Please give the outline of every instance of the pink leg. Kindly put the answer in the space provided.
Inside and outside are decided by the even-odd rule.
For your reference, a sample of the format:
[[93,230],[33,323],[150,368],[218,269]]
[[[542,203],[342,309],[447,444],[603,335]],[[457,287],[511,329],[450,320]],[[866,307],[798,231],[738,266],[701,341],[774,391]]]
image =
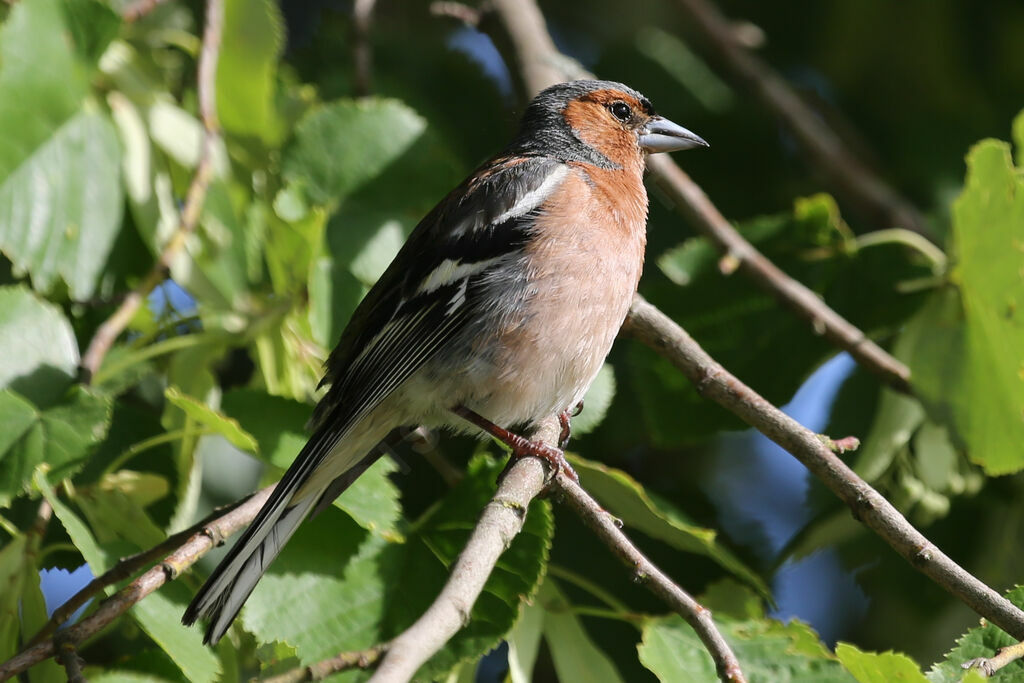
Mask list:
[[510,463],[523,457],[530,456],[538,457],[548,462],[554,470],[555,477],[561,471],[565,472],[568,476],[578,483],[578,477],[573,469],[565,459],[564,454],[560,449],[538,442],[529,440],[495,424],[464,406],[460,405],[452,409],[453,413],[465,419],[510,447],[512,451]]

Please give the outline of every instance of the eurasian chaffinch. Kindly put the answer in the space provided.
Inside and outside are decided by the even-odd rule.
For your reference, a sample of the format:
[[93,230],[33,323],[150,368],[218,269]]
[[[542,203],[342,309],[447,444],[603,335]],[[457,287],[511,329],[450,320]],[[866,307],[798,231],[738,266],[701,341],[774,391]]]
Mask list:
[[204,641],[214,644],[222,637],[265,570],[300,524],[312,512],[330,504],[377,456],[374,449],[396,428],[419,424],[464,430],[478,427],[513,446],[513,456],[538,455],[567,468],[560,450],[519,437],[500,426],[526,426],[558,413],[568,437],[568,410],[578,404],[600,368],[627,313],[644,263],[648,201],[643,182],[644,154],[707,146],[699,136],[657,115],[646,97],[622,84],[604,81],[573,81],[546,88],[527,107],[518,134],[508,146],[451,192],[418,225],[384,274],[361,302],[327,362],[324,383],[331,385],[312,416],[314,432],[256,518],[194,597],[183,618],[186,624],[210,618]]

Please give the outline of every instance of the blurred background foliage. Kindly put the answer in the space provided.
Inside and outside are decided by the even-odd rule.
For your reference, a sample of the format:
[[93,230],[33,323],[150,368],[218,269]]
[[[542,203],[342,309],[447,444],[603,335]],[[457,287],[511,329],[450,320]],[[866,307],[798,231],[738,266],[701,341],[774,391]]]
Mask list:
[[[15,654],[45,620],[64,590],[280,475],[300,447],[323,361],[355,306],[422,215],[513,134],[525,97],[498,21],[488,16],[478,29],[432,14],[428,3],[377,2],[368,39],[373,62],[368,83],[354,73],[352,3],[331,0],[226,0],[215,104],[223,133],[198,228],[88,385],[75,381],[79,359],[99,325],[149,270],[173,231],[201,152],[195,79],[204,5],[167,0],[132,22],[121,19],[128,3],[93,0],[20,0],[0,6],[0,345],[0,660]],[[873,221],[833,192],[784,127],[706,49],[706,43],[673,0],[542,2],[557,46],[596,73],[644,91],[660,111],[704,136],[712,147],[678,159],[750,241],[911,367],[917,399],[891,392],[738,273],[652,189],[647,267],[640,292],[672,316],[733,373],[815,430],[863,441],[848,462],[891,499],[942,549],[1000,592],[1023,580],[1024,464],[1024,116],[1024,4],[1010,0],[941,0],[718,3],[750,49],[779,73],[862,160],[925,213],[931,240]],[[714,609],[748,672],[762,680],[886,680],[898,671],[922,677],[914,661],[867,652],[894,649],[912,656],[936,681],[958,680],[957,663],[1010,641],[904,563],[789,457],[699,395],[668,363],[634,342],[622,340],[589,395],[572,446],[583,482],[672,577]],[[501,469],[496,446],[443,436],[400,446],[322,516],[304,526],[254,594],[228,640],[210,650],[178,619],[214,557],[144,601],[80,649],[96,680],[230,680],[275,672],[385,640],[415,619],[437,592]],[[474,611],[474,620],[420,674],[449,680],[706,680],[715,670],[691,631],[644,591],[570,513],[539,500]],[[56,517],[42,532],[31,530],[43,497]],[[52,661],[28,672],[31,681],[63,678]]]

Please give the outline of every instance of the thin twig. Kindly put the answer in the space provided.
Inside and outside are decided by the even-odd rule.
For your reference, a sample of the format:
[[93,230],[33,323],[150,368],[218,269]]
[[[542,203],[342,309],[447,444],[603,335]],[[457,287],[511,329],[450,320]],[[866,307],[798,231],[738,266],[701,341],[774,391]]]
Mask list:
[[221,40],[223,16],[223,0],[208,0],[203,38],[198,64],[197,85],[200,117],[203,127],[200,157],[186,197],[177,228],[164,246],[152,268],[139,284],[127,295],[115,311],[96,331],[81,361],[80,374],[83,383],[90,383],[112,345],[128,325],[151,292],[165,280],[173,262],[198,224],[209,183],[213,175],[213,160],[220,137],[216,109],[215,75]]
[[715,59],[735,83],[760,101],[763,106],[776,115],[802,148],[809,159],[835,191],[859,208],[873,224],[886,227],[899,226],[934,239],[922,215],[914,206],[874,173],[846,146],[842,140],[778,73],[746,48],[738,37],[733,24],[708,0],[675,0],[685,15],[686,25],[696,30]]
[[368,669],[377,663],[390,645],[385,643],[360,651],[342,653],[331,658],[304,667],[300,667],[270,678],[263,679],[263,683],[300,683],[306,681],[317,681],[325,679],[336,673],[356,668],[363,669]]
[[[105,588],[130,577],[135,573],[183,544],[206,527],[247,502],[248,497],[214,511],[193,526],[170,536],[161,543],[145,551],[120,559],[116,564],[101,575],[96,577],[54,611],[49,620],[29,642],[29,646],[35,645],[55,632],[58,627],[65,622],[83,605],[101,593]],[[262,491],[252,495],[262,495]]]
[[[453,567],[447,583],[428,610],[411,626],[388,644],[388,651],[371,682],[406,681],[468,621],[473,606],[501,554],[522,527],[530,501],[545,488],[547,471],[544,462],[535,458],[525,458],[513,464],[502,480],[496,493],[482,514],[470,538]],[[745,680],[735,656],[716,628],[709,611],[703,608],[645,557],[616,526],[614,522],[587,493],[563,471],[554,479],[554,485],[563,492],[570,505],[615,554],[626,562],[652,591],[693,626],[713,657],[722,681],[741,682]],[[561,427],[553,417],[542,424],[532,438],[551,444],[557,443]]]
[[789,417],[726,370],[706,353],[681,327],[638,295],[634,300],[624,330],[670,361],[692,381],[700,394],[718,403],[791,453],[851,508],[855,517],[881,537],[913,566],[973,610],[1017,639],[1024,639],[1024,612],[954,562],[911,525],[885,498],[860,478],[834,454],[827,441]]
[[[787,275],[766,258],[733,228],[698,185],[667,155],[652,155],[648,160],[648,167],[654,179],[681,211],[717,248],[736,262],[740,270],[784,304],[810,322],[815,332],[823,335],[832,343],[850,353],[856,361],[898,391],[910,393],[909,369],[866,337],[862,332],[829,307],[810,289]],[[590,78],[594,77],[557,51],[538,8],[533,0],[493,0],[493,7],[508,33],[527,88],[533,93],[567,78]]]
[[[143,574],[130,584],[102,602],[95,612],[78,623],[61,632],[61,637],[72,643],[79,643],[102,630],[134,605],[191,566],[210,549],[249,524],[269,497],[274,487],[270,486],[260,491],[241,504],[190,536],[188,540],[168,556],[158,565]],[[0,681],[3,681],[56,654],[55,639],[49,638],[40,643],[29,647],[14,657],[0,665]]]
[[356,97],[367,97],[372,91],[373,53],[369,35],[372,22],[372,16],[376,0],[355,0],[353,7],[353,33],[354,93]]
[[961,667],[964,669],[977,669],[987,677],[993,676],[996,672],[1014,662],[1024,657],[1024,642],[1019,642],[1013,645],[1001,648],[997,652],[992,658],[975,658],[962,663]]
[[82,671],[82,661],[78,654],[77,648],[75,643],[67,638],[63,632],[55,638],[56,651],[55,658],[60,665],[65,669],[68,683],[85,683],[86,680]]
[[556,479],[556,484],[566,502],[582,520],[613,552],[621,561],[633,571],[633,578],[666,603],[693,628],[714,660],[719,678],[723,681],[740,683],[746,680],[735,655],[714,624],[710,610],[706,609],[668,577],[637,548],[622,531],[611,516],[579,485],[563,472]]

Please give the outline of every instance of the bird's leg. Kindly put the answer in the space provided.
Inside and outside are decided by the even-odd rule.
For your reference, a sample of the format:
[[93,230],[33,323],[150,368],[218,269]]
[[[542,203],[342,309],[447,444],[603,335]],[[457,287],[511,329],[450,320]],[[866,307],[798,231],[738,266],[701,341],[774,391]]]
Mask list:
[[564,454],[561,450],[540,442],[527,439],[495,424],[471,410],[461,404],[451,409],[453,413],[473,424],[508,446],[512,449],[510,464],[523,457],[532,456],[540,458],[550,464],[554,472],[554,477],[562,470],[571,478],[578,483],[579,479],[574,470],[565,459]]
[[583,400],[580,400],[574,408],[565,410],[559,413],[558,417],[561,428],[558,444],[559,448],[564,450],[568,445],[571,435],[571,418],[577,416],[582,412],[583,406]]

